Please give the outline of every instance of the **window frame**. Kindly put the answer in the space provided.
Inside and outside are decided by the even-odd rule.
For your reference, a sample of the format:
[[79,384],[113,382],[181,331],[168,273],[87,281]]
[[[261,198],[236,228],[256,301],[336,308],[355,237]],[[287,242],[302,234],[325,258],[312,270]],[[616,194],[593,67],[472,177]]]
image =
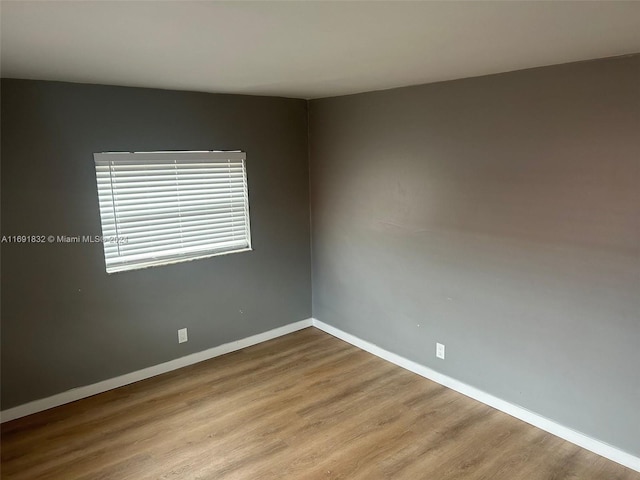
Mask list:
[[[241,151],[165,151],[143,152],[108,152],[94,153],[94,163],[98,193],[98,203],[99,207],[105,268],[108,274],[179,263],[235,253],[252,251],[248,187],[248,178],[246,164],[246,153]],[[170,165],[189,162],[229,162],[228,170],[231,172],[230,162],[240,162],[242,167],[242,205],[234,208],[243,210],[245,246],[239,248],[222,246],[216,247],[213,243],[207,248],[200,249],[194,246],[196,250],[180,253],[175,251],[181,249],[176,244],[182,240],[182,217],[178,211],[174,217],[168,217],[167,223],[175,222],[180,225],[180,238],[176,239],[176,243],[168,244],[166,249],[134,255],[142,258],[129,258],[121,253],[118,243],[127,240],[127,234],[118,232],[118,225],[123,224],[118,218],[115,196],[114,181],[111,173],[115,167],[113,162],[117,162],[120,167],[125,164],[138,165],[143,171],[145,162],[156,165],[166,163]],[[108,253],[108,248],[112,248],[115,242],[119,254]],[[114,219],[105,221],[103,213],[109,211]],[[102,201],[108,196],[111,200],[111,207]],[[104,167],[108,167],[109,179],[105,180]],[[229,216],[231,222],[239,216],[231,212]],[[229,173],[229,184],[233,183],[231,173]],[[230,194],[229,200],[233,202],[233,198]],[[108,193],[104,190],[108,184]],[[116,235],[111,235],[115,229]]]

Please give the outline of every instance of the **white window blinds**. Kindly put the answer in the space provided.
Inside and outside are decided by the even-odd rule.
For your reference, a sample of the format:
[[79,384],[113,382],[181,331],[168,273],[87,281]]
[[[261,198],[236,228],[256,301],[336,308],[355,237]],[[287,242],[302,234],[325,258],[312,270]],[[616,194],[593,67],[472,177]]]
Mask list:
[[172,152],[94,153],[106,268],[108,273],[188,260],[251,249],[248,199],[244,152]]

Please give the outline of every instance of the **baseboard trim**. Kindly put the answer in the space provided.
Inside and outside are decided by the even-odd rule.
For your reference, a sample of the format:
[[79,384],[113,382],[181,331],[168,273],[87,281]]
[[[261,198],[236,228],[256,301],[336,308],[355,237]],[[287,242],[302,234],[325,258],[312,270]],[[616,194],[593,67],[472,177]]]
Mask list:
[[407,359],[316,319],[311,318],[287,325],[160,364],[93,384],[80,387],[2,411],[0,417],[2,423],[101,393],[126,385],[251,346],[313,326],[329,334],[390,362],[492,407],[579,446],[640,473],[640,458],[548,419],[524,408],[501,399],[415,362]]
[[45,398],[37,400],[21,405],[0,412],[0,422],[2,423],[55,407],[139,381],[238,350],[312,326],[312,319],[307,319],[279,327],[268,331],[182,357],[160,364],[96,383],[76,388]]
[[610,445],[564,426],[519,406],[506,401],[410,360],[393,353],[314,318],[312,322],[315,327],[327,333],[359,348],[417,374],[490,406],[552,434],[633,470],[640,472],[640,458],[618,449]]

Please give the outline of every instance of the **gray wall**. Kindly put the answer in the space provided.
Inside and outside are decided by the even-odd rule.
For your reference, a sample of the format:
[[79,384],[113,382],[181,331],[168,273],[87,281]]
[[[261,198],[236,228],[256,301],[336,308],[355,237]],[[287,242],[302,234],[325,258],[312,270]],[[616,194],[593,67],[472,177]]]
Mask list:
[[[250,203],[253,252],[216,257],[187,263],[106,275],[101,244],[2,245],[2,409],[156,364],[306,318],[311,316],[307,139],[307,102],[281,98],[238,96],[18,80],[2,80],[2,234],[97,235],[101,232],[92,153],[104,151],[136,151],[186,149],[240,149],[246,151]],[[177,344],[177,328],[189,327],[189,343]]]
[[[471,79],[312,101],[310,111],[313,295],[314,317],[429,367],[636,455],[640,454],[640,161],[640,56],[542,68]],[[446,361],[435,359],[435,341],[446,344]]]

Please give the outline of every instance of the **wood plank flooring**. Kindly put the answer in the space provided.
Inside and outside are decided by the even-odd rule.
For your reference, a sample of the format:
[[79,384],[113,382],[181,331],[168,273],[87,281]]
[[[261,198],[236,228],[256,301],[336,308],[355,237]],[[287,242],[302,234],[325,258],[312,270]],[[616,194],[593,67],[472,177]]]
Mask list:
[[268,342],[76,402],[7,423],[2,426],[1,478],[8,480],[58,479],[71,480],[211,479],[240,480],[276,479],[541,480],[640,480],[639,474],[349,345],[312,327]]

